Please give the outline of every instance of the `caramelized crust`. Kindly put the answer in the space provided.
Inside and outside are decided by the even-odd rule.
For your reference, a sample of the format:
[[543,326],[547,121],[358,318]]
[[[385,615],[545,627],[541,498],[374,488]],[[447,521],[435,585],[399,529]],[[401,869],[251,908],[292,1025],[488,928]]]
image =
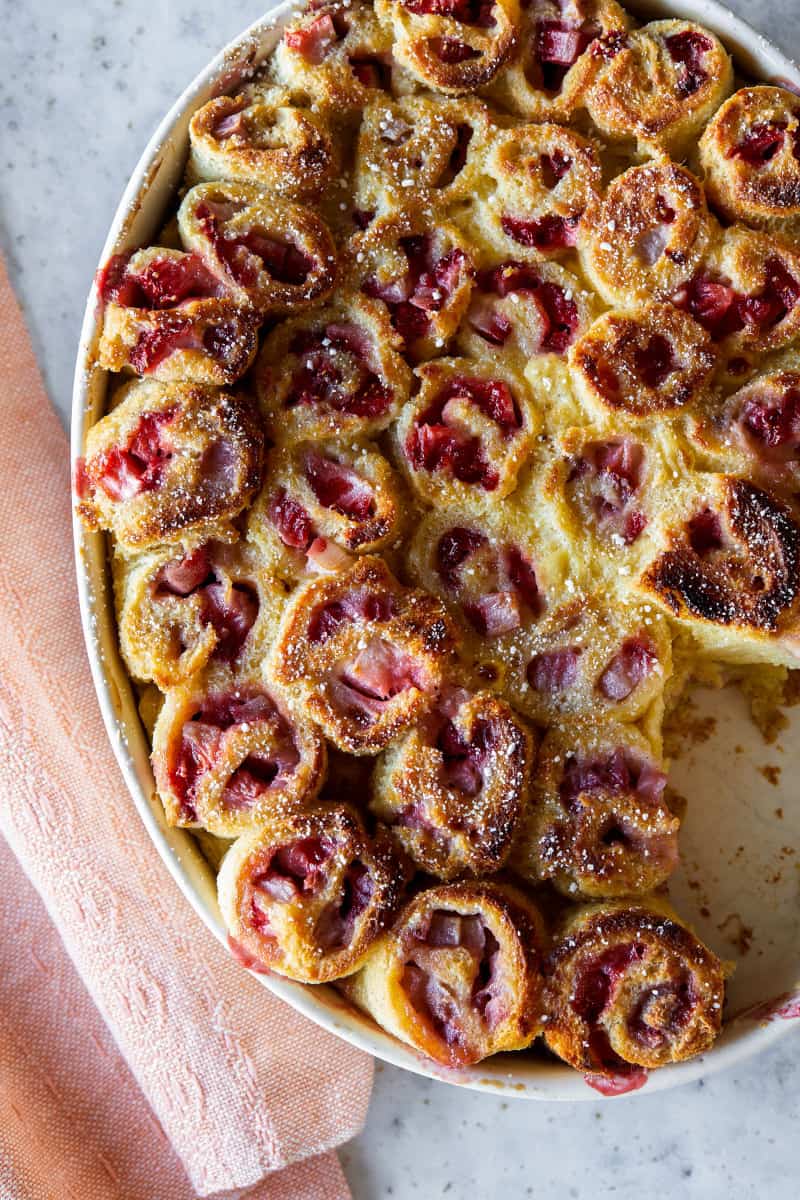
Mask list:
[[678,820],[664,799],[666,777],[650,746],[635,726],[615,722],[573,721],[566,727],[553,726],[542,743],[531,799],[516,836],[510,868],[533,885],[549,881],[567,897],[593,899],[644,895],[664,884],[678,864]]
[[346,983],[345,993],[387,1031],[439,1063],[450,1067],[467,1066],[497,1052],[524,1049],[541,1029],[541,960],[543,949],[543,925],[537,909],[523,893],[507,885],[485,882],[462,882],[424,890],[404,908],[392,930],[376,942],[360,972]]
[[336,248],[327,226],[312,209],[266,193],[255,183],[231,182],[210,182],[196,185],[188,192],[179,209],[178,222],[181,237],[188,247],[202,256],[225,282],[231,294],[242,303],[250,305],[262,314],[285,314],[323,301],[332,293],[336,275]]
[[397,456],[414,491],[427,503],[487,505],[515,490],[519,470],[530,449],[540,421],[527,395],[527,386],[507,369],[487,356],[485,361],[469,359],[439,359],[419,367],[415,373],[420,389],[400,414],[394,432]]
[[606,47],[615,45],[630,26],[630,19],[615,0],[532,0],[522,7],[517,51],[486,92],[502,107],[532,121],[554,120],[567,121],[585,104],[586,91],[602,63]]
[[313,725],[291,712],[264,687],[260,670],[244,675],[221,664],[168,691],[154,729],[152,760],[158,790],[170,825],[202,828],[219,837],[234,837],[277,816],[306,808],[313,803],[325,775],[325,745]]
[[437,92],[457,96],[485,87],[495,76],[514,48],[520,11],[518,0],[491,0],[487,2],[447,0],[443,3],[432,0],[375,0],[375,10],[379,19],[394,34],[394,56],[421,83]]
[[255,368],[256,390],[272,440],[373,437],[388,427],[409,396],[411,370],[398,352],[403,342],[393,329],[385,306],[364,296],[343,294],[336,304],[279,325],[265,340]]
[[454,629],[441,603],[426,593],[400,587],[382,560],[366,556],[344,571],[303,585],[291,597],[267,663],[268,676],[293,707],[315,722],[338,748],[353,754],[375,754],[421,718],[435,702],[454,643]]
[[250,85],[234,96],[222,96],[211,100],[193,115],[189,128],[191,150],[187,173],[191,185],[203,180],[256,183],[291,200],[315,199],[331,181],[335,166],[333,143],[325,118],[318,112],[293,106],[288,89]]
[[235,517],[245,507],[261,483],[263,434],[250,398],[187,384],[163,384],[139,379],[120,388],[114,409],[88,431],[85,458],[79,461],[75,483],[79,515],[92,528],[109,530],[125,550],[138,550],[192,536],[213,536],[220,523]]
[[569,358],[579,392],[596,418],[622,413],[635,420],[675,412],[701,400],[709,387],[716,360],[710,336],[692,317],[669,304],[644,306],[636,316],[610,312],[599,318],[570,349]]
[[702,478],[694,489],[678,498],[678,513],[669,514],[664,535],[665,548],[644,572],[640,585],[678,619],[688,622],[697,638],[714,646],[725,656],[744,651],[758,659],[766,653],[790,663],[794,660],[800,602],[800,529],[787,507],[773,496],[746,481],[735,477],[710,475]]
[[548,1048],[577,1069],[601,1077],[633,1076],[638,1068],[651,1069],[687,1059],[708,1050],[721,1029],[726,970],[717,958],[658,900],[639,904],[598,904],[576,909],[567,919],[546,964],[548,1018],[544,1033]]
[[257,665],[272,638],[284,598],[272,581],[265,558],[252,545],[236,540],[234,533],[221,531],[226,540],[212,540],[189,547],[163,548],[133,557],[117,553],[113,563],[120,644],[124,660],[132,676],[139,681],[153,680],[162,690],[184,683],[213,660],[246,668]]
[[711,245],[713,226],[701,183],[689,171],[661,157],[654,162],[630,168],[611,182],[602,201],[590,204],[579,229],[579,247],[582,265],[590,281],[608,304],[623,310],[637,310],[651,300],[667,300],[699,267]]
[[752,225],[793,236],[800,234],[800,99],[789,91],[776,87],[759,86],[740,89],[724,103],[706,127],[700,142],[700,160],[704,170],[706,191],[715,208],[731,221],[742,220]]
[[361,966],[376,938],[390,921],[397,906],[404,878],[404,868],[385,836],[369,837],[354,809],[341,805],[290,816],[277,816],[238,839],[224,858],[217,883],[221,911],[236,957],[303,983],[325,983],[351,974]]
[[373,776],[370,809],[386,825],[420,871],[447,881],[466,874],[476,876],[494,873],[505,864],[528,791],[535,749],[534,736],[505,702],[485,693],[474,695],[459,688],[445,691],[435,709],[411,733],[385,750]]
[[603,63],[587,92],[586,105],[589,115],[603,134],[613,140],[635,139],[640,153],[649,154],[667,151],[676,160],[684,155],[701,129],[732,89],[733,71],[731,60],[719,40],[706,28],[688,21],[671,19],[653,22],[620,38],[610,38],[598,47]]

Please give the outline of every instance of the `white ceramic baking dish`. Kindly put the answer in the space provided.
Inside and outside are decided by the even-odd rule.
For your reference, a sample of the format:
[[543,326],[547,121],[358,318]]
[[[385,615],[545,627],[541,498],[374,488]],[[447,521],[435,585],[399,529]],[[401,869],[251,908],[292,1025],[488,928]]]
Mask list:
[[[791,850],[800,850],[800,809],[793,785],[800,769],[800,719],[781,736],[781,749],[768,754],[736,694],[725,692],[700,696],[702,711],[717,718],[717,733],[696,751],[673,765],[670,782],[690,800],[682,838],[683,865],[671,888],[677,907],[723,957],[740,958],[728,999],[731,1018],[713,1050],[705,1057],[651,1074],[646,1091],[670,1088],[759,1053],[800,1023],[787,1018],[800,1013],[800,872]],[[118,654],[104,536],[89,533],[76,521],[74,531],[81,612],[93,677],[108,734],[136,808],[175,881],[215,936],[226,941],[216,901],[214,875],[190,833],[166,826],[149,765],[148,746],[129,681]],[[152,242],[179,185],[187,155],[189,118],[210,97],[234,90],[271,51],[294,5],[281,2],[225,50],[191,83],[156,130],[130,181],[112,223],[101,258]],[[265,986],[317,1024],[381,1059],[414,1072],[469,1087],[533,1099],[598,1100],[580,1075],[535,1053],[496,1056],[467,1071],[447,1072],[415,1054],[354,1010],[330,986],[308,987],[275,977],[259,976]],[[629,5],[641,16],[682,16],[696,20],[716,32],[736,57],[739,69],[757,79],[786,83],[800,91],[800,68],[714,0],[656,0]],[[87,429],[103,414],[107,374],[96,366],[95,353],[99,331],[97,297],[93,288],[88,300],[76,366],[72,420],[72,460],[82,453]],[[770,784],[760,769],[769,761],[780,767],[783,784]]]

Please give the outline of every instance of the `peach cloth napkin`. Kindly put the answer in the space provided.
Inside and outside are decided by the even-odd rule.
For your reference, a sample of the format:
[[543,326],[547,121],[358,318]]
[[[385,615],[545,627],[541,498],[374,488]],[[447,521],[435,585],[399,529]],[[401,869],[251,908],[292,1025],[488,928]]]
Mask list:
[[178,1200],[243,1191],[253,1200],[333,1200],[350,1195],[333,1149],[358,1131],[365,1119],[372,1074],[372,1061],[294,1013],[233,961],[195,916],[164,867],[139,820],[111,753],[93,692],[80,628],[72,562],[67,448],[63,431],[47,399],[18,306],[0,261],[0,385],[4,410],[0,443],[0,536],[4,567],[0,613],[0,834],[0,891],[0,1195],[7,1200]]

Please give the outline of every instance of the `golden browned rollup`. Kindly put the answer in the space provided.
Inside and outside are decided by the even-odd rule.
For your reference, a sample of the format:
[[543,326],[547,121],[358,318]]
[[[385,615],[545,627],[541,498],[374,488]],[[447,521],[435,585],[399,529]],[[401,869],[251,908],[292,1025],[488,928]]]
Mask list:
[[320,983],[341,978],[359,969],[376,938],[391,919],[398,902],[405,872],[385,835],[370,838],[354,810],[341,806],[319,808],[309,813],[275,818],[237,840],[224,858],[218,877],[219,903],[235,955],[249,965],[267,968],[301,982]]
[[376,942],[360,972],[346,984],[346,993],[384,1029],[437,1062],[452,1067],[470,1065],[496,1052],[524,1049],[541,1029],[541,963],[543,935],[542,920],[532,902],[510,886],[481,882],[462,882],[424,890],[402,911],[393,929]]

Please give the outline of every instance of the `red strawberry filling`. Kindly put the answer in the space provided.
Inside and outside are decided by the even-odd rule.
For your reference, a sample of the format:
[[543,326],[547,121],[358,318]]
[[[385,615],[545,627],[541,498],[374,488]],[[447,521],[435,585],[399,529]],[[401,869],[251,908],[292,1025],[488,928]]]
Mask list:
[[496,751],[497,743],[497,731],[492,722],[481,720],[475,721],[469,741],[461,733],[452,720],[445,718],[437,735],[435,744],[442,756],[441,781],[444,786],[458,791],[467,797],[473,798],[482,790],[484,783],[484,773],[487,762]]
[[456,136],[456,142],[445,170],[436,182],[437,187],[442,188],[450,185],[464,168],[467,158],[468,150],[473,134],[472,128],[466,124],[462,124],[457,127]]
[[546,695],[556,695],[564,692],[574,685],[578,677],[579,658],[582,650],[576,647],[570,647],[559,650],[539,653],[528,663],[526,675],[529,686],[536,692]]
[[594,1025],[613,1001],[624,975],[632,965],[643,960],[646,953],[646,947],[640,943],[632,943],[625,945],[613,946],[594,958],[582,964],[576,975],[571,1001],[572,1008],[587,1024]]
[[343,880],[341,896],[325,907],[319,917],[314,931],[316,940],[324,950],[333,951],[344,949],[352,942],[356,921],[368,907],[372,899],[375,888],[374,881],[367,867],[357,859],[348,867]]
[[268,512],[269,518],[284,544],[293,549],[306,550],[313,540],[315,533],[312,521],[306,510],[286,493],[285,489],[279,489],[270,502]]
[[707,36],[692,30],[686,30],[665,39],[665,44],[671,58],[678,67],[677,89],[680,96],[689,97],[699,90],[709,75],[703,65],[705,55],[713,49],[713,42]]
[[277,848],[272,855],[268,865],[252,877],[254,916],[257,909],[259,918],[264,915],[258,901],[257,893],[262,892],[272,900],[281,903],[292,902],[302,895],[315,895],[324,885],[327,875],[325,868],[336,850],[333,841],[324,837],[310,836]]
[[195,796],[203,777],[216,766],[224,753],[229,732],[243,726],[251,727],[265,721],[270,727],[273,745],[269,752],[255,751],[249,754],[231,774],[224,787],[222,802],[227,811],[243,811],[256,803],[265,792],[280,785],[293,771],[299,762],[299,755],[289,726],[277,711],[271,699],[265,694],[240,692],[236,694],[209,696],[183,728],[175,756],[169,767],[170,787],[179,800],[184,819],[196,819]]
[[[494,1030],[507,1016],[508,1004],[502,977],[501,952],[496,938],[479,915],[465,916],[445,910],[435,910],[426,926],[421,924],[409,940],[408,959],[403,972],[402,985],[413,1008],[430,1025],[436,1036],[461,1057],[469,1055],[463,1010],[468,1005],[487,1029]],[[472,980],[469,995],[457,996],[437,978],[436,966],[448,950],[460,955],[465,951],[470,960]]]
[[316,453],[309,453],[306,457],[304,470],[305,476],[315,496],[321,505],[355,521],[363,521],[374,515],[376,506],[372,486],[356,472],[335,460]]
[[98,273],[97,286],[102,302],[113,302],[122,306],[150,310],[163,310],[191,301],[221,296],[223,290],[220,281],[211,273],[197,254],[187,254],[177,257],[152,258],[142,272],[132,272],[129,266],[130,254],[114,255]]
[[634,352],[634,364],[639,377],[646,386],[653,389],[659,388],[680,366],[669,340],[661,334],[652,334],[645,347],[637,347]]
[[619,747],[603,757],[581,757],[568,755],[559,788],[560,801],[567,810],[575,810],[583,796],[594,793],[612,795],[624,793],[634,795],[644,803],[652,805],[659,802],[666,784],[666,776],[650,762]]
[[437,15],[450,18],[460,23],[486,28],[496,25],[494,14],[494,0],[402,0],[403,8],[416,15]]
[[202,546],[181,559],[165,565],[154,582],[154,593],[156,597],[171,595],[185,598],[197,594],[202,596],[200,619],[204,625],[211,625],[217,634],[217,643],[212,656],[216,659],[231,663],[238,658],[259,613],[259,598],[254,588],[244,583],[233,583],[229,595],[227,588],[215,572],[208,547]]
[[369,724],[380,716],[388,704],[396,697],[413,688],[424,690],[425,681],[414,658],[399,646],[383,637],[377,636],[372,638],[352,660],[340,664],[329,686],[330,700],[342,713],[362,724]]
[[391,86],[391,65],[376,55],[365,55],[361,56],[350,56],[348,60],[351,68],[356,79],[365,87],[389,91]]
[[652,645],[640,637],[633,637],[625,640],[617,653],[611,660],[601,675],[598,683],[598,687],[603,696],[612,701],[620,702],[628,698],[633,692],[652,672],[657,667],[658,657]]
[[321,330],[298,334],[289,347],[290,353],[299,356],[301,363],[294,373],[285,403],[289,407],[304,405],[322,406],[353,416],[368,419],[384,416],[392,401],[392,392],[366,364],[369,346],[366,336],[357,326],[348,324],[331,325]]
[[641,486],[644,460],[644,449],[628,438],[611,442],[588,445],[580,459],[576,460],[568,475],[567,484],[576,486],[588,495],[592,515],[601,529],[613,531],[627,545],[633,544],[647,525],[647,517],[633,506],[634,499]]
[[322,63],[334,45],[347,33],[348,25],[339,13],[322,12],[311,21],[297,29],[284,31],[284,42],[288,48],[295,51],[311,65],[317,66]]
[[436,37],[428,39],[427,44],[433,54],[443,63],[450,65],[457,65],[480,57],[480,51],[455,38],[449,37]]
[[742,407],[739,417],[739,422],[749,441],[756,443],[763,458],[773,461],[796,461],[800,456],[800,387],[789,387],[772,393],[753,394],[748,397]]
[[399,244],[406,257],[408,266],[405,275],[383,284],[373,275],[362,283],[362,290],[366,295],[383,301],[390,310],[393,325],[408,344],[427,335],[433,316],[444,308],[454,292],[470,273],[471,269],[463,252],[456,248],[437,258],[433,239],[429,234],[402,238]]
[[390,620],[394,614],[394,601],[390,595],[363,591],[358,591],[319,607],[312,612],[308,627],[308,638],[311,644],[319,644],[331,637],[344,622],[384,623]]
[[543,606],[534,567],[516,546],[496,547],[491,545],[488,538],[478,531],[456,526],[445,532],[440,538],[436,548],[436,569],[445,586],[453,593],[473,591],[473,587],[464,588],[462,574],[469,559],[475,560],[470,569],[471,577],[480,576],[480,583],[486,590],[476,599],[461,598],[464,614],[477,631],[486,637],[495,637],[518,628],[525,618],[540,616]]
[[554,214],[548,214],[538,219],[523,219],[507,215],[501,216],[501,226],[505,234],[520,245],[534,248],[541,251],[551,251],[573,247],[576,243],[578,226],[580,222],[581,214],[565,217]]
[[698,275],[673,296],[673,303],[688,312],[717,339],[746,330],[756,333],[766,333],[777,326],[792,312],[800,298],[800,282],[794,278],[778,258],[770,258],[766,264],[766,281],[761,293],[754,295],[739,294],[731,285]]
[[749,165],[756,168],[762,167],[773,159],[783,147],[786,137],[786,122],[760,122],[753,125],[739,142],[730,148],[727,157],[732,158],[740,158]]
[[577,27],[560,20],[546,19],[537,24],[534,36],[533,53],[541,75],[541,84],[545,91],[555,94],[561,91],[566,74],[601,31],[599,27],[587,21]]
[[257,284],[261,273],[265,271],[277,282],[298,286],[304,284],[314,266],[314,261],[293,243],[252,230],[239,236],[227,236],[220,225],[236,211],[233,205],[203,202],[195,210],[196,219],[218,257],[236,283],[243,287],[252,287]]
[[511,295],[522,295],[527,302],[535,304],[542,332],[537,349],[542,352],[563,353],[572,342],[578,323],[578,312],[576,302],[558,285],[542,279],[533,267],[514,262],[507,262],[495,268],[479,273],[477,279],[477,293],[467,317],[474,330],[492,344],[503,345],[512,331],[512,325],[507,312],[498,312],[492,302],[486,303],[485,296],[494,295],[502,299]]
[[164,428],[177,416],[175,408],[159,412],[143,414],[126,447],[115,446],[101,455],[90,464],[91,474],[110,499],[123,502],[160,486],[166,466],[174,455]]
[[520,413],[508,385],[501,381],[462,377],[455,377],[446,384],[432,404],[417,418],[406,440],[406,452],[415,470],[448,471],[461,482],[479,485],[487,491],[495,490],[499,482],[499,473],[486,459],[480,438],[459,427],[456,401],[467,401],[498,426],[504,438],[510,438],[522,425]]

